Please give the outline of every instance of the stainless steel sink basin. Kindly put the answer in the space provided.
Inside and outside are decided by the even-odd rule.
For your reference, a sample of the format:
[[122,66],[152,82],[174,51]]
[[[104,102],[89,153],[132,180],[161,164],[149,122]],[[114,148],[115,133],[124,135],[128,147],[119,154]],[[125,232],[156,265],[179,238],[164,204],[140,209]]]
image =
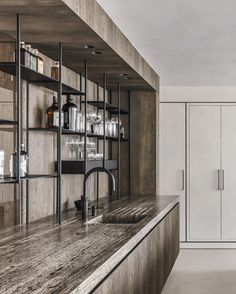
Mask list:
[[120,208],[113,211],[109,213],[104,214],[97,217],[88,221],[87,224],[111,223],[115,224],[136,223],[142,220],[152,209],[151,207],[123,207],[125,208]]

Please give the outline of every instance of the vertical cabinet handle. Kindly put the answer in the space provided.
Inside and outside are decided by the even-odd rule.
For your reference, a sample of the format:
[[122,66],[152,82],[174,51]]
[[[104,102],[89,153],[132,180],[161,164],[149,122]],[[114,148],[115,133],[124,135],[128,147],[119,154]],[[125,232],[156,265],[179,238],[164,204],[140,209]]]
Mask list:
[[181,190],[185,190],[185,171],[184,170],[180,171],[182,172],[182,179]]
[[218,169],[218,189],[219,191],[223,191],[224,189],[224,170],[220,169],[219,171]]

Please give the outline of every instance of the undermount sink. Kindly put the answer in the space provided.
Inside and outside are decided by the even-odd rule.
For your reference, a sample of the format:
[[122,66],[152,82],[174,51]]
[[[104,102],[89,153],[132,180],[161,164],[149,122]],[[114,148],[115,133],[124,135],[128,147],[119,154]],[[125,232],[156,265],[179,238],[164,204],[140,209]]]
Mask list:
[[115,224],[119,224],[136,223],[142,220],[150,212],[152,208],[150,207],[126,207],[122,208],[119,208],[109,213],[104,214],[92,219],[87,222],[87,224],[94,224],[105,223],[109,224],[110,223]]

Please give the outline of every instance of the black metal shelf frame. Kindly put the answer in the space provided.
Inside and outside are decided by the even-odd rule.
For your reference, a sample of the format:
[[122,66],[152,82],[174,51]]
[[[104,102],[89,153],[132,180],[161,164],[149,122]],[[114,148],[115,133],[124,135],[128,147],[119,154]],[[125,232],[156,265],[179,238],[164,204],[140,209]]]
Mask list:
[[[60,81],[55,80],[43,74],[33,70],[21,64],[20,66],[21,76],[22,79],[27,81],[32,84],[43,87],[56,92],[58,91],[58,87],[60,83]],[[17,72],[17,63],[13,62],[0,62],[0,71],[2,71],[11,75],[16,76]],[[63,83],[62,84],[62,95],[68,95],[66,94],[75,95],[84,95],[84,93],[70,86]]]
[[[129,112],[125,110],[121,109],[117,106],[112,105],[111,103],[105,102],[106,110],[108,112],[112,114],[117,114],[118,116],[119,112],[121,114],[128,114]],[[104,101],[87,101],[87,105],[88,104],[99,109],[103,110],[104,108]],[[81,102],[84,103],[84,101]]]
[[[106,101],[107,83],[107,74],[103,72],[103,95],[102,100],[99,100],[99,84],[97,83],[97,101],[88,101],[87,98],[87,61],[84,62],[84,90],[82,84],[82,75],[80,72],[80,89],[75,89],[67,85],[62,82],[63,48],[62,43],[59,43],[58,51],[59,61],[59,77],[58,81],[28,68],[21,64],[21,49],[20,45],[21,39],[21,16],[17,13],[16,62],[0,62],[0,70],[16,77],[16,120],[10,120],[0,119],[0,125],[11,125],[16,127],[16,141],[17,163],[17,169],[16,178],[7,177],[0,180],[0,184],[20,184],[22,180],[26,180],[26,223],[29,224],[29,180],[34,179],[56,179],[57,186],[56,199],[56,222],[61,225],[61,178],[62,174],[84,174],[90,169],[96,167],[105,167],[111,170],[117,170],[117,199],[120,199],[120,142],[125,141],[129,142],[129,139],[120,139],[120,130],[118,127],[118,138],[105,136],[105,125],[106,113],[118,115],[118,123],[120,126],[120,118],[121,114],[129,114],[130,108],[128,111],[120,109],[120,84],[117,85],[118,99],[117,107]],[[23,128],[21,121],[22,116],[21,111],[22,97],[21,80],[27,81],[26,100],[26,147],[29,151],[29,134],[33,131],[39,132],[43,131],[48,132],[54,132],[57,136],[57,159],[56,164],[57,166],[55,174],[30,174],[24,178],[20,178],[20,146],[22,139]],[[85,116],[87,116],[87,106],[90,105],[97,108],[97,113],[100,108],[103,112],[103,135],[96,135],[87,132],[87,120],[85,120],[85,132],[83,133],[70,131],[62,129],[61,125],[62,105],[62,96],[68,94],[76,95],[80,97],[80,109],[84,108]],[[44,128],[35,128],[29,127],[29,84],[41,86],[56,92],[58,97],[59,119],[59,127],[50,129]],[[84,161],[62,161],[61,154],[61,147],[62,135],[75,135],[84,136],[84,147],[87,145],[87,138],[90,137],[97,139],[97,152],[99,152],[99,140],[103,140],[103,160],[94,160],[92,161],[87,159],[87,149],[84,148]],[[118,142],[117,156],[117,160],[111,159],[106,159],[106,140]],[[99,173],[97,173],[97,202],[99,199]]]
[[[33,132],[47,132],[58,133],[58,128],[51,128],[31,127],[27,129]],[[68,135],[81,136],[85,136],[85,132],[69,131],[71,130],[66,129],[62,129],[62,135]],[[96,138],[99,140],[103,140],[103,135],[100,135],[92,133],[87,133],[87,137]],[[106,140],[116,141],[120,140],[119,139],[118,137],[106,136]],[[120,138],[121,143],[122,142],[127,142],[130,140],[127,138]]]

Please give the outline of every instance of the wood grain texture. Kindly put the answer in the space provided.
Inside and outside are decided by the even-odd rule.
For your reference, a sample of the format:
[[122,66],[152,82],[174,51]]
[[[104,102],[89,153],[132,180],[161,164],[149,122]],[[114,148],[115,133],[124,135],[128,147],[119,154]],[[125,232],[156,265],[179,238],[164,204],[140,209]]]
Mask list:
[[[20,210],[19,202],[16,191],[13,185],[0,185],[0,230],[8,226],[13,226],[19,223],[19,208]],[[0,118],[3,119],[14,120],[15,116],[14,111],[14,102],[15,98],[14,94],[15,84],[15,80],[10,76],[0,72]],[[4,173],[9,175],[9,164],[10,154],[14,152],[14,140],[15,128],[11,126],[0,126],[0,149],[5,151]],[[0,61],[12,61],[13,54],[15,45],[12,39],[4,34],[0,33]]]
[[159,78],[158,76],[127,38],[119,29],[108,15],[103,9],[97,2],[96,0],[63,0],[69,7],[75,11],[78,16],[90,27],[129,65],[141,76],[155,89],[158,91],[159,83]]
[[160,294],[178,255],[179,251],[179,204],[169,212],[169,213],[146,237],[128,256],[109,276],[97,289],[91,292],[97,294]]
[[155,196],[157,189],[156,180],[157,158],[156,150],[157,140],[157,135],[156,128],[158,128],[158,119],[156,111],[156,106],[158,103],[158,96],[156,92],[131,91],[131,99],[130,101],[131,105],[130,120],[131,126],[130,143],[131,149],[130,153],[131,161],[131,194],[137,195],[154,194]]
[[[33,43],[44,53],[54,59],[58,59],[58,44],[62,41],[64,50],[63,57],[63,62],[65,65],[78,73],[83,71],[83,63],[85,59],[88,61],[89,79],[95,82],[102,82],[102,72],[107,72],[109,76],[108,82],[108,86],[112,88],[115,87],[117,82],[120,78],[120,73],[126,73],[130,75],[131,80],[123,81],[124,87],[128,88],[150,90],[154,89],[158,90],[158,76],[102,9],[95,0],[70,1],[54,0],[43,1],[37,0],[2,0],[0,3],[0,31],[15,37],[15,17],[16,13],[22,13],[22,36],[23,40]],[[101,51],[103,55],[92,55],[90,50],[83,48],[87,44],[93,45],[97,51]]]
[[[15,47],[15,42],[12,38],[1,32],[0,33],[0,62],[9,61],[9,62],[13,61],[13,55]],[[4,73],[0,72],[0,87],[2,87],[10,90],[14,90],[15,88],[15,80],[9,75],[5,75]]]
[[[103,209],[101,213],[109,212],[119,207],[126,207],[127,205],[135,207],[144,206],[150,206],[153,208],[146,217],[138,223],[134,224],[95,224],[85,225],[81,218],[81,214],[77,214],[76,211],[70,211],[64,214],[65,221],[59,226],[54,224],[51,218],[48,218],[27,226],[19,226],[6,230],[0,231],[0,257],[1,261],[0,266],[0,293],[9,294],[48,293],[80,293],[87,294],[99,284],[132,250],[159,223],[178,202],[177,197],[144,197],[137,197],[124,199],[120,201],[109,202],[106,198],[103,203]],[[147,253],[150,257],[149,244],[144,249],[143,255]],[[152,249],[157,245],[155,239],[151,246]],[[137,259],[137,265],[142,263]],[[118,284],[122,284],[120,280]]]

